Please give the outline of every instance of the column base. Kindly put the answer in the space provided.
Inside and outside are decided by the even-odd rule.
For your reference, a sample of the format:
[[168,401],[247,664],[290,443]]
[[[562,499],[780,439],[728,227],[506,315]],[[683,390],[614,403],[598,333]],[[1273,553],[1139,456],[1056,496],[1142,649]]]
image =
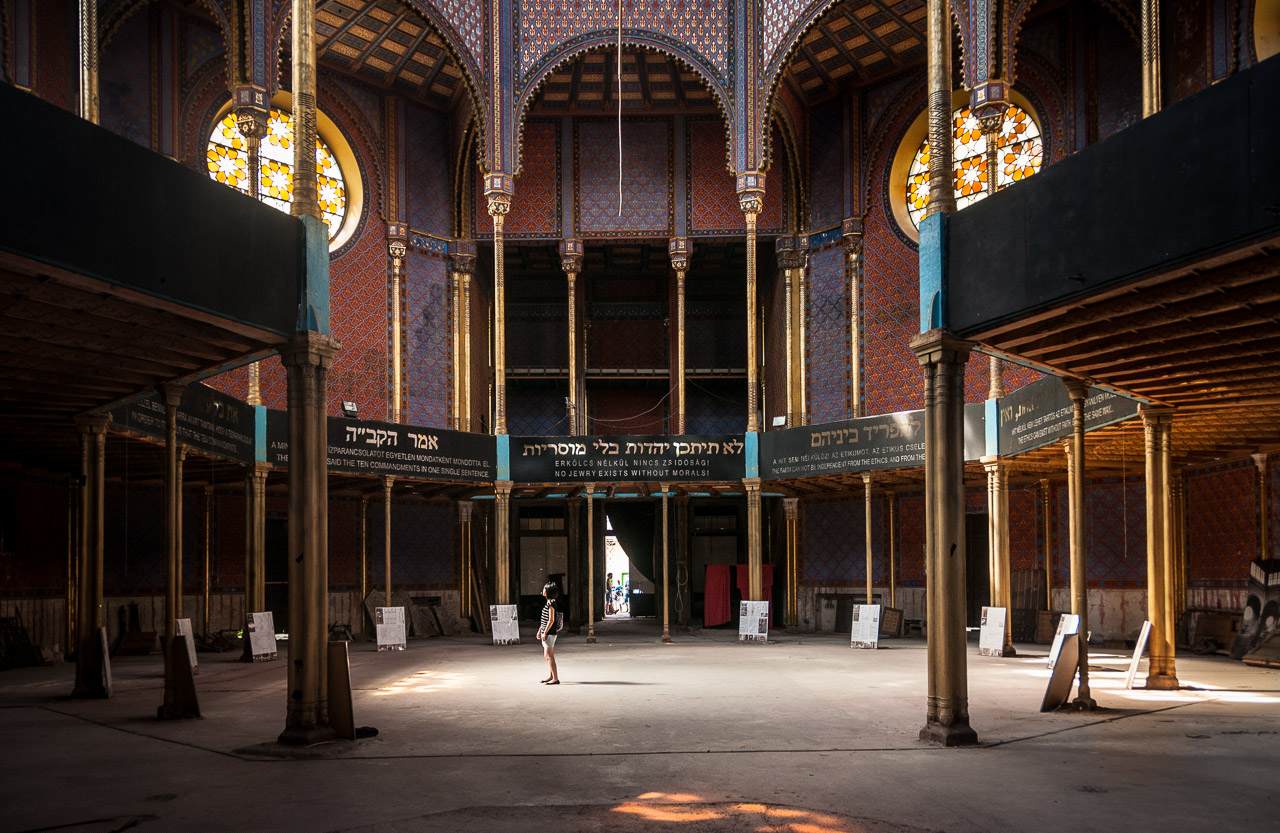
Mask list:
[[673,640],[668,632],[662,635],[661,641],[665,644],[672,644]]
[[1082,711],[1093,711],[1099,709],[1096,700],[1090,696],[1078,696],[1063,708],[1067,710]]
[[947,725],[935,722],[930,722],[920,730],[919,738],[924,741],[944,747],[970,746],[979,744],[975,730],[966,722]]
[[1001,656],[1005,658],[1017,657],[1017,652],[1014,646],[1011,644],[1004,647],[1002,650]]
[[317,743],[334,740],[338,738],[336,731],[330,726],[315,726],[313,727],[286,727],[276,740],[278,744],[288,746],[305,746]]
[[108,699],[110,695],[106,680],[105,659],[103,654],[102,637],[96,634],[83,640],[76,653],[76,670],[75,681],[71,697],[77,699]]
[[1149,675],[1146,681],[1145,688],[1149,690],[1178,690],[1181,684],[1175,675]]
[[589,633],[586,638],[585,642],[589,644],[594,644],[598,642],[596,635],[593,633]]

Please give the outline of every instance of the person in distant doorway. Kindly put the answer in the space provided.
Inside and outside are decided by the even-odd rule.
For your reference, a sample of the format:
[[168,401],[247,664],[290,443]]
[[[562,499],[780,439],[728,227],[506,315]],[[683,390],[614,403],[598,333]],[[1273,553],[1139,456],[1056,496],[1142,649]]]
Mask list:
[[604,598],[605,616],[610,615],[616,612],[616,607],[614,603],[613,592],[613,575],[611,572],[606,575]]
[[559,681],[555,653],[555,644],[559,633],[564,627],[564,615],[557,610],[558,586],[555,582],[549,582],[544,585],[542,593],[545,601],[541,614],[537,638],[541,641],[550,676],[540,682],[547,685],[559,685]]

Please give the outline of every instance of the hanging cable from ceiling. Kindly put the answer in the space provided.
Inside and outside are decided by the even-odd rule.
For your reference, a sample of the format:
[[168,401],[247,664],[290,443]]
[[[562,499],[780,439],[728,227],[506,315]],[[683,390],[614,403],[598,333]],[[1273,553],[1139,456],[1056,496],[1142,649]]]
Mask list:
[[622,217],[623,205],[623,170],[622,147],[622,20],[623,0],[617,0],[617,47],[616,70],[617,96],[617,139],[618,161],[618,216]]

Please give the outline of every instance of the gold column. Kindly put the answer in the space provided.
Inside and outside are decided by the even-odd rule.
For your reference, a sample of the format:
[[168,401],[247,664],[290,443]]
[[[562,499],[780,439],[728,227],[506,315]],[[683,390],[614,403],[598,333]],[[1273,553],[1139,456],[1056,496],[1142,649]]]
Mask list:
[[[971,345],[942,330],[932,330],[912,338],[911,346],[925,372],[925,475],[926,521],[925,538],[928,670],[929,693],[926,726],[920,731],[920,739],[947,746],[976,744],[976,733],[969,724],[967,685],[965,520],[963,420],[964,406],[964,371]],[[929,6],[932,24],[935,5],[942,5],[935,0]]]
[[1067,454],[1068,476],[1070,578],[1072,613],[1079,616],[1079,679],[1075,706],[1082,709],[1095,709],[1096,703],[1091,696],[1088,674],[1088,616],[1087,569],[1085,547],[1086,500],[1084,403],[1088,393],[1088,386],[1078,379],[1064,379],[1072,407],[1072,435],[1063,442]]
[[78,508],[81,502],[80,487],[75,478],[70,478],[68,483],[67,506],[67,544],[64,604],[64,633],[63,648],[64,656],[69,659],[73,653],[78,640],[76,625],[77,620],[76,613],[77,601],[76,586],[78,582],[79,565],[78,550]]
[[1051,485],[1049,479],[1040,479],[1041,493],[1041,504],[1043,531],[1043,553],[1045,576],[1046,594],[1045,611],[1053,611],[1052,591],[1053,587],[1052,546],[1052,528]]
[[595,510],[593,501],[594,485],[588,485],[585,489],[585,499],[587,515],[587,536],[588,540],[587,551],[588,568],[587,619],[587,643],[595,643],[597,640],[595,632],[595,610],[594,603],[596,596],[594,546],[595,542],[594,527]]
[[786,562],[786,597],[784,613],[784,624],[788,627],[798,627],[798,498],[784,498]]
[[[237,127],[245,141],[247,158],[247,176],[248,194],[255,200],[259,198],[261,181],[260,168],[260,146],[262,138],[265,134],[269,116],[265,90],[245,84],[234,91],[235,106],[234,110]],[[256,361],[248,365],[248,388],[246,402],[251,405],[262,405],[260,363]]]
[[673,433],[684,434],[686,429],[686,360],[685,347],[686,325],[686,274],[689,267],[691,248],[689,238],[675,237],[670,240],[668,249],[672,267],[676,274],[676,361],[673,369],[676,394],[676,418]]
[[246,475],[246,553],[244,603],[246,620],[250,613],[265,611],[265,547],[266,501],[265,487],[270,466],[265,463],[255,463]]
[[450,339],[451,381],[450,426],[455,430],[461,430],[463,404],[462,387],[462,289],[461,275],[455,270],[450,268]]
[[670,532],[669,523],[669,484],[661,484],[662,540],[662,561],[663,609],[662,622],[663,626],[662,641],[666,643],[671,643],[670,628],[670,598],[669,575],[670,568],[669,551]]
[[762,572],[761,509],[761,482],[759,478],[745,478],[743,484],[746,492],[748,535],[748,592],[749,600],[763,601]]
[[926,217],[937,213],[950,214],[956,211],[953,182],[952,109],[952,24],[947,0],[927,0],[926,35],[927,69],[927,135],[930,152],[928,169],[929,177],[929,196],[926,208]]
[[495,570],[494,575],[496,604],[511,604],[510,541],[510,497],[512,486],[511,481],[497,481],[495,485]]
[[756,261],[757,219],[763,207],[764,174],[752,172],[737,174],[737,185],[740,207],[744,214],[746,229],[746,315],[747,359],[747,432],[759,432],[759,404],[757,312],[757,280]]
[[79,43],[78,78],[79,93],[78,100],[79,116],[97,125],[100,121],[99,104],[99,46],[97,8],[98,0],[78,0],[78,39]]
[[989,389],[987,399],[998,399],[1005,396],[1005,391],[1003,381],[1003,362],[998,358],[994,356],[989,356]]
[[392,495],[395,478],[387,475],[383,480],[384,530],[384,605],[392,606]]
[[793,327],[793,277],[790,263],[791,259],[790,250],[794,248],[794,238],[779,237],[776,243],[777,248],[778,266],[784,281],[784,328],[786,384],[785,410],[788,429],[795,426],[795,392],[794,387],[795,365],[795,351]]
[[167,580],[165,602],[165,619],[162,633],[166,641],[175,634],[175,621],[182,616],[182,555],[181,524],[182,519],[180,446],[177,436],[177,410],[181,402],[184,386],[170,384],[162,387],[161,392],[165,408],[166,435],[165,444],[166,465],[165,474],[165,502],[166,570]]
[[1145,118],[1159,112],[1162,107],[1161,70],[1160,0],[1141,0],[1141,26],[1142,97],[1143,117]]
[[103,590],[105,457],[106,430],[110,420],[109,415],[94,414],[76,419],[81,436],[83,489],[80,517],[80,546],[77,624],[79,640],[76,655],[76,676],[72,696],[82,698],[104,698],[110,695],[105,685],[102,651],[99,646],[99,629],[105,625]]
[[888,606],[896,609],[896,493],[892,490],[886,490],[885,494],[887,503],[888,525],[887,535],[888,545],[888,589],[889,595]]
[[577,322],[577,301],[576,284],[582,265],[584,254],[582,240],[575,238],[566,238],[560,242],[561,265],[566,274],[567,281],[568,357],[568,434],[575,435],[582,433],[578,403],[579,381]]
[[488,211],[493,223],[494,233],[494,384],[494,434],[507,434],[506,388],[505,315],[505,277],[504,226],[505,216],[509,213],[512,195],[511,176],[504,174],[487,174],[485,192]]
[[1173,602],[1172,611],[1173,621],[1177,622],[1187,608],[1187,593],[1184,530],[1184,492],[1185,484],[1182,472],[1178,470],[1170,473],[1170,530],[1172,543],[1171,556],[1175,578],[1172,584],[1173,594]]
[[474,241],[460,240],[455,242],[450,257],[451,265],[458,282],[458,305],[456,309],[459,342],[454,367],[454,374],[458,382],[458,403],[455,415],[455,426],[457,430],[470,431],[472,406],[471,387],[471,280],[475,270],[476,257]]
[[205,486],[204,491],[205,502],[204,508],[203,574],[202,579],[202,633],[208,639],[210,624],[211,568],[211,520],[213,504],[213,490],[211,486]]
[[394,227],[389,231],[388,250],[392,275],[390,291],[391,347],[391,399],[389,411],[389,421],[397,423],[401,422],[404,393],[404,378],[402,366],[403,328],[401,302],[401,293],[403,266],[407,253],[407,244],[403,238],[389,237],[399,227]]
[[[1253,453],[1252,458],[1258,471],[1259,479],[1258,484],[1259,506],[1258,516],[1259,520],[1259,558],[1264,559],[1272,557],[1271,552],[1272,544],[1270,540],[1270,491],[1268,479],[1268,453]],[[1180,487],[1179,497],[1185,499],[1185,493]]]
[[360,501],[360,512],[359,559],[360,563],[359,567],[360,595],[362,603],[368,595],[368,584],[367,551],[368,538],[367,521],[368,495],[363,495]]
[[996,458],[987,457],[982,459],[987,475],[988,492],[989,556],[991,571],[990,598],[992,606],[1002,607],[1006,610],[1004,643],[1001,656],[1011,657],[1016,655],[1012,640],[1012,618],[1011,565],[1009,532],[1008,477],[1007,465]]
[[469,501],[458,501],[458,508],[459,512],[460,558],[459,584],[460,590],[460,616],[464,618],[471,616],[472,606],[471,592],[472,574],[472,558],[471,554],[472,538],[472,521],[473,503]]
[[864,539],[865,561],[865,604],[872,604],[874,584],[872,536],[872,476],[870,472],[863,472],[861,476],[864,487]]
[[[842,242],[845,255],[849,302],[851,379],[850,384],[850,415],[856,418],[864,416],[864,411],[861,394],[862,384],[861,322],[861,300],[863,292],[863,229],[861,218],[846,218],[842,225]],[[868,594],[868,604],[872,603]]]
[[1171,524],[1169,437],[1172,415],[1172,409],[1142,406],[1140,410],[1144,427],[1144,443],[1147,531],[1148,615],[1151,622],[1149,672],[1146,686],[1151,689],[1170,690],[1179,688],[1176,672],[1175,631],[1172,585],[1175,581],[1172,550],[1174,546]]
[[807,302],[808,280],[807,266],[808,260],[808,236],[802,236],[798,238],[797,248],[801,250],[801,260],[797,270],[796,285],[797,301],[795,313],[797,320],[797,351],[795,359],[797,366],[797,377],[796,381],[797,397],[796,408],[799,415],[795,425],[807,425]]

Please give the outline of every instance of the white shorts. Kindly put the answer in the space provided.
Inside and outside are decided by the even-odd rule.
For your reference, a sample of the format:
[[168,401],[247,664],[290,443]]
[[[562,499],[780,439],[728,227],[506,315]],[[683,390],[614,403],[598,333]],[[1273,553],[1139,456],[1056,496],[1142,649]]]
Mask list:
[[554,649],[558,634],[549,633],[541,640],[545,652]]

